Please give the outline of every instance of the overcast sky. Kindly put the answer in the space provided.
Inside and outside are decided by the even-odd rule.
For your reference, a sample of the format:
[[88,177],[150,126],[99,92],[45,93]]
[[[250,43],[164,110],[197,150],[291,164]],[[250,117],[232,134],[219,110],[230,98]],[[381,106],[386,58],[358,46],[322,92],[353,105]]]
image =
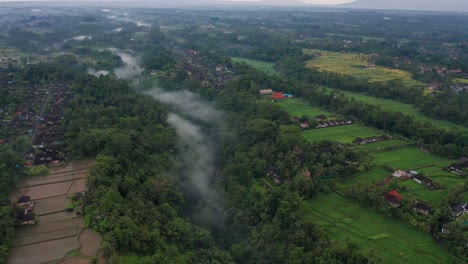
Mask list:
[[[300,0],[300,1],[312,4],[337,4],[351,2],[354,0]],[[29,1],[45,1],[43,0],[0,0],[0,2],[10,2]],[[193,1],[197,1],[204,2],[207,0],[191,0]],[[241,1],[259,1],[257,0],[238,0]],[[288,3],[288,0],[283,0],[284,3]],[[121,2],[125,2],[125,0],[117,0]],[[113,1],[111,0],[100,0],[103,1]],[[211,0],[214,1],[224,1],[222,0]],[[237,1],[235,0],[229,0],[232,1]],[[90,0],[85,0],[88,1],[92,1]],[[78,1],[73,1],[76,2],[80,2]],[[72,0],[67,0],[70,1]]]

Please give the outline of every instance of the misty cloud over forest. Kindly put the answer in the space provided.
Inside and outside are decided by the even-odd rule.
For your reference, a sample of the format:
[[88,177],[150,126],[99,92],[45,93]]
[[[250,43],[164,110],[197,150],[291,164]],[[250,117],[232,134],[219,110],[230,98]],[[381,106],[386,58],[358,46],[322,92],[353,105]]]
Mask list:
[[223,203],[221,198],[211,185],[216,175],[216,145],[213,139],[203,126],[210,124],[211,128],[215,127],[217,122],[222,120],[223,113],[215,109],[197,95],[188,91],[165,92],[161,89],[155,89],[146,93],[159,101],[173,105],[173,111],[168,116],[168,123],[174,127],[179,138],[178,147],[179,152],[177,156],[178,170],[177,168],[175,178],[183,180],[182,184],[189,196],[197,200],[196,205],[196,210],[192,210],[193,216],[197,221],[214,226],[221,227],[222,221],[219,221],[224,209]]

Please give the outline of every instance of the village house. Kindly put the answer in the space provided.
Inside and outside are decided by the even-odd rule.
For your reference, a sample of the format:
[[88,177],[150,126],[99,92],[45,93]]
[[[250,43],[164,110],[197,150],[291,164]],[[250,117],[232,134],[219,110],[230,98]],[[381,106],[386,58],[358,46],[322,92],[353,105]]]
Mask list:
[[303,121],[305,122],[301,122],[300,125],[301,128],[304,129],[310,128],[310,125],[308,121]]
[[466,161],[460,164],[452,164],[449,166],[449,170],[453,173],[458,174],[463,173],[461,172],[465,169],[468,169],[468,161]]
[[414,176],[409,172],[401,170],[399,170],[395,171],[392,175],[394,177],[396,177],[402,179],[408,179]]
[[287,99],[287,97],[285,97],[283,93],[279,92],[274,92],[276,93],[273,93],[271,97],[273,100],[274,101],[279,101]]
[[415,210],[420,213],[425,215],[429,214],[432,210],[432,207],[430,205],[420,202],[416,202],[414,206],[414,210]]
[[395,190],[392,190],[384,195],[385,201],[390,205],[394,207],[398,207],[400,204],[402,200],[402,199],[401,195]]
[[463,214],[467,214],[468,212],[468,207],[467,203],[463,202],[461,203],[455,204],[451,206],[452,213],[451,211],[452,216],[456,218],[462,215]]
[[30,225],[35,224],[35,215],[32,213],[25,213],[21,215],[20,220],[20,224],[23,225]]
[[20,196],[16,201],[16,205],[24,208],[24,213],[28,213],[32,211],[34,207],[34,201],[32,201],[30,196]]
[[447,227],[447,224],[449,223],[444,223],[443,225],[442,223],[441,231],[442,233],[447,235],[447,234],[451,233],[450,232]]
[[259,90],[260,95],[268,95],[273,94],[273,93],[272,89],[262,89],[264,90]]
[[318,129],[321,128],[325,128],[337,126],[350,125],[352,124],[352,121],[350,120],[333,120],[331,121],[327,121],[321,122],[317,125],[314,127]]
[[323,114],[315,116],[316,119],[319,120],[326,120],[327,117],[324,115]]
[[420,184],[425,185],[430,189],[436,189],[437,187],[435,183],[430,179],[426,177],[419,174],[415,175],[413,175],[413,180]]
[[354,140],[353,143],[355,144],[362,145],[370,143],[378,142],[382,141],[389,140],[393,139],[393,137],[388,135],[384,135],[380,136],[376,136],[365,138],[364,139],[359,137]]

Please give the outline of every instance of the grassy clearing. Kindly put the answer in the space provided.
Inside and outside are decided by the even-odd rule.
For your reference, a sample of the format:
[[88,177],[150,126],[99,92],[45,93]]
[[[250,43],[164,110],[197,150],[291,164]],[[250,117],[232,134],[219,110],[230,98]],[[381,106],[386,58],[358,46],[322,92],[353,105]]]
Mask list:
[[358,149],[367,150],[367,151],[372,152],[378,152],[401,147],[411,144],[409,142],[393,139],[395,140],[390,140],[378,142],[363,145],[359,145],[355,147]]
[[390,175],[394,172],[382,166],[375,166],[370,169],[370,170],[360,173],[354,175],[340,182],[340,186],[341,185],[345,187],[348,185],[359,184],[373,183],[375,184],[383,180],[386,176]]
[[[380,106],[382,109],[390,111],[399,111],[404,114],[410,116],[414,116],[415,120],[423,123],[427,122],[433,125],[438,128],[442,128],[447,129],[457,128],[463,130],[468,131],[466,127],[449,122],[428,117],[425,116],[418,112],[418,110],[412,105],[403,103],[388,99],[377,98],[375,97],[360,93],[344,91],[339,90],[347,96],[366,103],[377,106]],[[327,90],[331,91],[334,89],[326,88]]]
[[447,189],[434,190],[430,190],[424,186],[418,183],[411,179],[402,182],[398,185],[409,187],[409,191],[402,192],[400,193],[404,196],[411,196],[417,200],[422,200],[428,202],[433,205],[437,205],[448,193]]
[[441,171],[441,169],[456,161],[450,160],[445,158],[422,152],[419,148],[415,147],[403,147],[405,148],[394,149],[394,150],[377,153],[374,154],[376,163],[387,166],[395,170],[418,170],[422,168],[431,168],[435,171]]
[[374,251],[374,255],[383,260],[383,263],[447,263],[454,259],[452,255],[433,242],[429,235],[397,219],[387,217],[352,202],[334,193],[322,194],[310,201],[305,201],[305,215],[311,219],[316,223],[321,225],[329,235],[339,243],[349,241],[359,245],[363,253],[367,254],[371,251]]
[[288,112],[291,117],[295,116],[299,117],[306,116],[312,118],[318,115],[324,114],[328,117],[334,115],[329,112],[323,110],[319,108],[311,106],[302,100],[295,98],[288,98],[287,100],[276,102],[274,103],[280,106],[286,111]]
[[336,141],[344,143],[351,143],[358,137],[364,138],[384,134],[382,131],[372,128],[356,124],[341,126],[319,129],[313,129],[307,130],[303,132],[303,136],[308,140],[312,142],[317,141],[327,140]]
[[358,78],[367,80],[371,82],[384,82],[392,80],[401,80],[407,87],[424,86],[424,83],[414,80],[408,72],[378,66],[375,68],[367,68],[368,62],[368,56],[354,53],[342,53],[320,50],[309,49],[311,50],[304,50],[304,53],[309,54],[314,54],[319,53],[322,55],[306,63],[308,67],[315,68],[322,70],[346,74],[348,74]]
[[271,74],[277,73],[275,69],[274,68],[274,63],[270,63],[256,60],[245,59],[243,58],[231,57],[231,59],[233,62],[240,63],[245,63],[257,69],[258,70]]
[[456,84],[457,83],[468,84],[468,79],[458,78],[453,80]]

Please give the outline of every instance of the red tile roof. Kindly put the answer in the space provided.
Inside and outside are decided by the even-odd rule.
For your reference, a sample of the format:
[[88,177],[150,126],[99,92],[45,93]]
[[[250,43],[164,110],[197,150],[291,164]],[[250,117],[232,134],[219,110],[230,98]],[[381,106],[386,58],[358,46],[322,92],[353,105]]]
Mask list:
[[385,194],[385,199],[388,200],[392,201],[393,202],[400,203],[402,199],[402,196],[395,190],[390,191],[389,193]]
[[286,99],[286,98],[283,93],[279,92],[275,92],[274,94],[273,92],[272,99],[278,100],[282,99]]

